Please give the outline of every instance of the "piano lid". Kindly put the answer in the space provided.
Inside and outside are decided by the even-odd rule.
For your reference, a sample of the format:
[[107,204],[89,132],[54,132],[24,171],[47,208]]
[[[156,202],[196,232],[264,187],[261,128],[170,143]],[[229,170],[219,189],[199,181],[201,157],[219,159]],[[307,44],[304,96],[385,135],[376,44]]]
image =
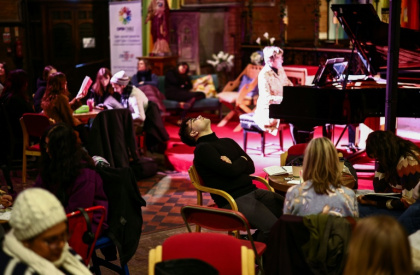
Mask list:
[[[361,58],[369,72],[373,74],[386,70],[387,65],[388,43],[388,23],[381,22],[372,4],[334,4],[330,7],[350,39],[355,45]],[[420,68],[420,32],[406,28],[400,28],[400,35],[399,69],[416,69]]]

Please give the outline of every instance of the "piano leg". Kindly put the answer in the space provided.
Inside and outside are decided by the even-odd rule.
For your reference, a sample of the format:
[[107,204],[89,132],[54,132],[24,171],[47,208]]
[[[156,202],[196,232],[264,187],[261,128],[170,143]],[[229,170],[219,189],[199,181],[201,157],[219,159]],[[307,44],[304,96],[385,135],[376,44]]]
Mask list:
[[294,146],[296,144],[303,143],[307,143],[313,138],[314,130],[314,126],[304,125],[298,125],[290,123],[289,126],[290,126],[290,130]]

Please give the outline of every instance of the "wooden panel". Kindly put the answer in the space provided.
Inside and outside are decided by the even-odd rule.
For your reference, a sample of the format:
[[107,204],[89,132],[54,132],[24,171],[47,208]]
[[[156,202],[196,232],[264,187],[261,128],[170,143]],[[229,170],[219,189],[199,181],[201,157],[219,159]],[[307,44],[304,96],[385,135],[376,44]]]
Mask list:
[[287,41],[306,40],[314,40],[315,24],[314,20],[315,20],[314,12],[315,4],[316,0],[302,0],[298,1],[292,0],[287,0],[288,14]]
[[20,1],[15,0],[15,1],[4,0],[0,0],[0,22],[20,22],[21,20],[21,6]]

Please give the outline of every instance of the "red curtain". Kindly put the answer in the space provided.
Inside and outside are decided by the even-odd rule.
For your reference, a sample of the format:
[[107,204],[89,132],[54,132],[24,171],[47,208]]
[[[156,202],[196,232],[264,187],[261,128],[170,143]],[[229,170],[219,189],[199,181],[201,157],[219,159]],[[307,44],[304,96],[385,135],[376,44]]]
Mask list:
[[416,30],[420,30],[420,3],[419,5],[420,0],[402,0],[401,5],[401,27],[408,28]]

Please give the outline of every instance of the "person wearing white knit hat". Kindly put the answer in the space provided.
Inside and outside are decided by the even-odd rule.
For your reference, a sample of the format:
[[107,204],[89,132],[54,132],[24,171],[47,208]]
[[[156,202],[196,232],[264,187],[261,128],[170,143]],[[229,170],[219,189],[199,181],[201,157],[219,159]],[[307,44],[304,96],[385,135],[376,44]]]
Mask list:
[[88,268],[82,263],[82,259],[70,249],[67,240],[67,218],[63,207],[56,197],[47,190],[39,188],[29,188],[20,193],[15,201],[12,214],[9,222],[11,229],[5,236],[0,254],[0,274],[3,268],[7,274],[91,274]]
[[115,92],[121,94],[121,103],[124,108],[127,108],[131,111],[135,128],[136,130],[136,134],[140,133],[146,117],[145,113],[148,106],[148,99],[144,93],[138,88],[134,86],[130,83],[130,78],[126,75],[125,71],[119,71],[113,75],[110,81]]

